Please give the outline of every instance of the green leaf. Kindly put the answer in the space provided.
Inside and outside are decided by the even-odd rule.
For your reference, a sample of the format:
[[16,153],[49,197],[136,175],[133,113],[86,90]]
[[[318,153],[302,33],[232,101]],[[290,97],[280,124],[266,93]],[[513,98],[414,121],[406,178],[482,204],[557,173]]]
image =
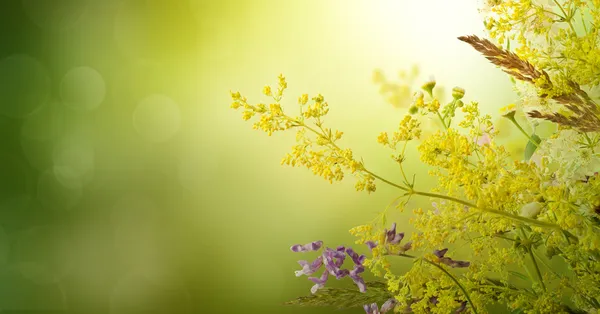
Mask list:
[[387,290],[386,283],[380,282],[367,282],[367,291],[364,293],[359,292],[358,289],[330,288],[322,288],[315,294],[298,298],[284,303],[285,305],[304,306],[330,306],[338,309],[361,308],[365,304],[369,304],[374,303],[381,304],[393,297]]
[[[528,142],[525,148],[524,154],[524,158],[525,160],[529,160],[536,150],[541,142],[541,138],[535,134],[532,134],[531,138]],[[535,144],[531,141],[534,140]]]

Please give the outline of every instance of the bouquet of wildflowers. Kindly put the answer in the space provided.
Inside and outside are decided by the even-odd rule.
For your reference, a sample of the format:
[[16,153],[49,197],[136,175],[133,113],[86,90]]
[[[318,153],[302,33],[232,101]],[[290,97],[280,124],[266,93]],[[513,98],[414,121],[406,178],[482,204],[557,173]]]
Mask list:
[[[498,140],[498,131],[489,115],[481,115],[476,101],[466,101],[464,88],[456,87],[451,91],[452,100],[446,103],[437,91],[435,80],[425,81],[420,90],[411,95],[410,86],[388,82],[379,71],[373,76],[390,103],[408,109],[395,131],[381,133],[376,140],[392,151],[392,157],[399,167],[401,180],[396,182],[373,172],[351,150],[338,144],[344,133],[324,125],[323,119],[330,111],[323,95],[298,97],[299,116],[284,113],[282,99],[288,84],[281,74],[276,91],[267,85],[262,92],[273,100],[268,104],[252,104],[238,92],[232,92],[232,108],[243,111],[243,120],[255,119],[254,128],[270,134],[279,131],[296,131],[296,143],[282,161],[285,165],[302,166],[331,182],[354,176],[357,191],[375,192],[377,184],[387,184],[400,191],[394,207],[402,212],[412,197],[427,197],[433,202],[431,208],[412,208],[411,221],[417,231],[410,235],[397,231],[395,223],[387,223],[385,211],[371,223],[352,228],[349,232],[357,237],[356,245],[368,247],[369,255],[359,255],[353,247],[327,246],[321,241],[291,246],[291,251],[309,257],[300,261],[296,276],[306,276],[311,283],[310,294],[290,302],[299,305],[326,305],[340,308],[361,307],[367,313],[488,313],[491,304],[502,304],[512,313],[597,313],[600,308],[600,138],[600,109],[595,89],[600,83],[600,0],[488,0],[482,10],[489,39],[467,36],[457,38],[509,75],[521,100],[501,109],[503,118],[522,134],[524,154],[515,159]],[[429,192],[417,188],[414,178],[405,168],[407,142],[417,141],[420,160],[430,168],[429,174],[437,179],[437,187]],[[352,289],[328,288],[326,283],[333,278],[349,278],[356,286]],[[543,138],[534,131],[541,122],[556,125],[554,133]],[[430,118],[439,120],[441,128],[425,137],[423,124]],[[399,260],[409,260],[412,266],[405,273],[397,273],[391,266]],[[469,256],[457,254],[451,249],[456,243],[470,248]],[[368,269],[380,280],[368,282],[361,275]],[[522,112],[527,119],[516,119]]]

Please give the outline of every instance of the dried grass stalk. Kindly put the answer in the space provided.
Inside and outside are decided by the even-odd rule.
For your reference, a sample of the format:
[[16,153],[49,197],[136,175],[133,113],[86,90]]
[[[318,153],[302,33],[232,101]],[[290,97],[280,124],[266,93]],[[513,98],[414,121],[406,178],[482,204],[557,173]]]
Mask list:
[[[584,132],[596,132],[600,131],[600,108],[575,81],[567,81],[570,91],[559,95],[554,95],[550,97],[546,94],[541,94],[540,97],[552,99],[561,104],[572,113],[568,115],[559,112],[545,113],[534,110],[527,113],[530,117],[548,120],[561,125],[577,129]],[[543,70],[537,70],[532,64],[509,51],[502,49],[486,39],[482,39],[474,35],[457,37],[458,39],[469,44],[476,50],[483,54],[490,62],[498,66],[505,72],[512,76],[516,79],[534,84],[541,78],[544,82],[541,88],[547,90],[551,90],[553,86],[548,73]]]

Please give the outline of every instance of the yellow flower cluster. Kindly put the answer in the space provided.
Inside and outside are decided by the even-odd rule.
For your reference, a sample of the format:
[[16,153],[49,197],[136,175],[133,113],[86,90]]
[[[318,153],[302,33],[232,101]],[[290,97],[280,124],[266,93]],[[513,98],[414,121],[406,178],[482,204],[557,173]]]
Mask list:
[[397,143],[409,141],[415,139],[419,139],[421,134],[420,123],[417,119],[409,115],[406,115],[399,124],[398,130],[394,132],[392,137],[390,140],[388,133],[383,132],[378,136],[377,140],[379,143],[389,147],[392,149],[396,149]]
[[296,140],[297,144],[292,147],[292,151],[282,159],[282,164],[294,166],[303,166],[311,170],[314,174],[322,177],[331,183],[342,180],[347,172],[354,174],[358,180],[355,186],[357,190],[371,192],[376,191],[375,177],[364,168],[363,164],[354,158],[352,150],[340,148],[336,143],[343,137],[343,132],[325,127],[321,118],[325,116],[329,111],[328,105],[323,96],[319,94],[311,99],[313,103],[309,104],[309,96],[305,93],[298,98],[298,103],[300,107],[301,117],[292,117],[285,114],[280,102],[287,87],[287,83],[284,76],[280,74],[277,92],[273,94],[271,87],[267,85],[263,89],[263,94],[272,97],[275,102],[267,105],[261,103],[254,105],[248,103],[247,98],[242,96],[239,92],[230,92],[233,100],[231,107],[236,110],[243,109],[242,116],[243,120],[249,120],[256,116],[260,118],[254,123],[253,128],[266,132],[269,136],[278,131],[297,128]]

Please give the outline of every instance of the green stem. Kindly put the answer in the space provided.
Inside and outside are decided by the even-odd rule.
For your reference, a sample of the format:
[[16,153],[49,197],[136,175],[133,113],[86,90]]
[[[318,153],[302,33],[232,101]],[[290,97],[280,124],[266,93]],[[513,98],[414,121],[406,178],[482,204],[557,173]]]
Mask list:
[[473,311],[473,313],[478,314],[477,310],[472,301],[469,294],[463,285],[451,274],[445,269],[439,265],[424,258],[421,258],[421,259],[437,268],[446,274],[449,278],[453,280],[454,282],[460,289],[463,293],[471,307]]
[[564,19],[568,24],[571,29],[575,35],[577,35],[574,27],[571,22],[571,18],[566,12],[562,6],[557,0],[553,0],[555,4],[556,4],[564,15]]
[[477,314],[477,311],[467,291],[461,283],[451,274],[445,269],[439,265],[422,257],[418,258],[415,256],[410,255],[402,253],[401,253],[397,255],[400,256],[414,259],[418,259],[424,261],[433,266],[439,269],[443,272],[450,278],[451,278],[454,282],[461,290],[465,296],[468,302],[471,306],[473,310],[474,313]]
[[[526,244],[528,245],[524,245],[525,250],[526,250],[530,257],[534,266],[539,283],[542,287],[544,291],[546,291],[546,287],[543,281],[543,278],[540,271],[539,267],[537,263],[531,247],[531,244]],[[523,237],[523,239],[529,239],[523,228],[520,228],[520,231]]]
[[371,175],[377,179],[381,180],[382,182],[386,183],[391,186],[395,187],[407,192],[411,192],[409,191],[411,190],[405,187],[394,183],[379,176],[365,169],[364,169],[366,173],[370,174]]
[[536,259],[530,246],[527,249],[529,253],[530,257],[532,261],[538,277],[540,283],[544,291],[546,291],[546,287],[544,283],[543,278],[538,265],[536,261]]
[[532,142],[538,149],[539,147],[539,146],[537,142],[533,140],[533,139],[518,123],[514,117],[508,119],[513,122],[513,123],[521,132],[524,136],[528,138],[530,142]]
[[445,130],[448,130],[448,127],[445,122],[438,109],[436,112],[436,113],[443,125]]
[[505,217],[514,220],[529,224],[538,226],[556,229],[561,229],[558,225],[515,215],[505,212],[498,210],[493,209],[481,208],[476,205],[469,202],[445,195],[418,191],[413,191],[413,193],[418,195],[444,199],[468,206],[469,207],[477,209],[481,211]]

